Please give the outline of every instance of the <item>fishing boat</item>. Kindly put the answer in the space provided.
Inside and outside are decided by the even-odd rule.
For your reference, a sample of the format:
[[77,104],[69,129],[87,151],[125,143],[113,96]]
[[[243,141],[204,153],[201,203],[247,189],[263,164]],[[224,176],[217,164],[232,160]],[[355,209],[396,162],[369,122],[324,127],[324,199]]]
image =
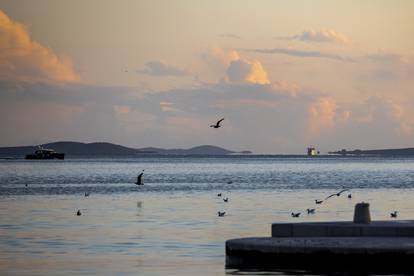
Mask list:
[[52,149],[46,149],[40,146],[39,146],[37,150],[32,154],[27,154],[25,157],[25,159],[32,159],[30,160],[37,159],[59,159],[63,160],[65,154],[63,153],[59,153]]

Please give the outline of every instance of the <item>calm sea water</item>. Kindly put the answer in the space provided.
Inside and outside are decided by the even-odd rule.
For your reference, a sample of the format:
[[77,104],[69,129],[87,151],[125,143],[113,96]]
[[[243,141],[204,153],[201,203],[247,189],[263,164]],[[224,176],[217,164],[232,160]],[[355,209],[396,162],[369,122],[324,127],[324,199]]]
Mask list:
[[[59,161],[0,160],[0,275],[217,275],[245,273],[224,268],[225,255],[224,246],[225,240],[238,237],[257,236],[269,236],[271,222],[297,221],[352,220],[354,204],[362,201],[369,202],[373,219],[389,220],[389,212],[399,210],[400,219],[414,219],[414,159],[352,158],[317,158],[233,157],[222,158],[154,158],[126,159],[71,159]],[[315,206],[314,199],[321,199],[342,188],[351,188],[352,199],[347,199],[347,194],[333,198],[318,206],[315,215],[306,215],[304,210]],[[134,184],[137,174],[145,168],[144,185],[139,187]],[[300,218],[293,218],[289,215],[293,211],[303,212]],[[217,211],[226,211],[225,217],[217,217]],[[226,204],[217,193],[229,198]],[[75,215],[79,208],[83,216]],[[85,192],[91,193],[89,197],[84,196]]]

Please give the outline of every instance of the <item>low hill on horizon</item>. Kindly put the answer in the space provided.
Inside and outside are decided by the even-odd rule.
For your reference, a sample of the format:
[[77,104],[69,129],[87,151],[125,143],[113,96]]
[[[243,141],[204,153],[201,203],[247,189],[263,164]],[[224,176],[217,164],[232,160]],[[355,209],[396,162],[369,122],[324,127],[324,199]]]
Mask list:
[[[246,154],[251,152],[249,151],[237,152],[225,149],[217,146],[207,145],[198,146],[187,149],[167,149],[151,147],[141,148],[137,149],[115,144],[104,142],[99,142],[87,143],[68,141],[60,141],[41,145],[45,148],[55,149],[55,151],[65,153],[66,156],[99,156],[103,157],[108,156],[128,156],[151,155],[223,155],[241,153]],[[17,147],[0,147],[0,156],[7,157],[25,156],[27,154],[33,153],[39,146],[19,146]]]

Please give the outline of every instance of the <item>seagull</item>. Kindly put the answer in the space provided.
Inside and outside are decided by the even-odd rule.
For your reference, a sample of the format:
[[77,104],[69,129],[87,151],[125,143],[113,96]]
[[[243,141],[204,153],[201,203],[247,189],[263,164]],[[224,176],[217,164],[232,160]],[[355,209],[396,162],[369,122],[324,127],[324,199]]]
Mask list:
[[137,180],[138,181],[134,184],[139,185],[144,185],[144,184],[142,180],[142,178],[144,170],[142,170],[142,172],[138,175]]
[[223,118],[221,119],[218,121],[217,121],[215,125],[210,125],[210,127],[216,128],[216,129],[221,127],[220,123],[225,119]]
[[219,217],[223,217],[224,216],[226,212],[224,211],[222,212],[218,211],[218,215]]
[[308,214],[314,214],[315,213],[315,209],[312,209],[308,208],[307,211]]
[[296,213],[292,212],[291,215],[293,217],[299,217],[301,213],[299,212],[300,213]]
[[220,197],[222,196],[222,193],[218,193],[217,196]]
[[398,211],[393,211],[395,212],[390,213],[390,216],[393,218],[397,218],[397,215]]
[[325,198],[325,200],[326,200],[334,196],[340,196],[343,192],[348,191],[350,190],[348,189],[343,189],[345,190],[341,190],[340,192],[332,194]]
[[315,200],[315,203],[318,204],[324,203],[323,202],[323,200]]
[[78,210],[76,214],[77,216],[81,216],[82,215],[80,210]]
[[352,197],[352,195],[350,194],[348,194],[348,198],[351,199]]
[[224,198],[223,199],[224,202],[228,202],[228,198],[226,197]]

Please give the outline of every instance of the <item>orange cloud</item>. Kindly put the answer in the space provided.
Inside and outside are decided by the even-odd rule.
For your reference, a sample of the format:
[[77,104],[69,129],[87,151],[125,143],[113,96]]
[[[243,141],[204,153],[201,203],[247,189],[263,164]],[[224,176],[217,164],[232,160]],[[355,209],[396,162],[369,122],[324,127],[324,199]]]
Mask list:
[[270,81],[268,79],[267,73],[261,64],[258,60],[249,60],[240,58],[240,59],[232,61],[229,66],[227,70],[227,76],[229,81],[237,83],[238,82],[245,82],[259,84],[270,84]]
[[310,104],[308,111],[309,116],[308,121],[308,134],[310,137],[314,137],[318,135],[322,130],[327,129],[333,128],[335,125],[335,118],[337,106],[335,101],[333,98],[325,97],[324,98],[320,98],[316,101]]
[[71,82],[79,80],[78,76],[74,71],[73,66],[69,58],[65,57],[60,57],[55,54],[52,49],[46,48],[39,43],[31,39],[26,27],[21,23],[13,21],[0,9],[0,79],[34,81],[56,81]]

